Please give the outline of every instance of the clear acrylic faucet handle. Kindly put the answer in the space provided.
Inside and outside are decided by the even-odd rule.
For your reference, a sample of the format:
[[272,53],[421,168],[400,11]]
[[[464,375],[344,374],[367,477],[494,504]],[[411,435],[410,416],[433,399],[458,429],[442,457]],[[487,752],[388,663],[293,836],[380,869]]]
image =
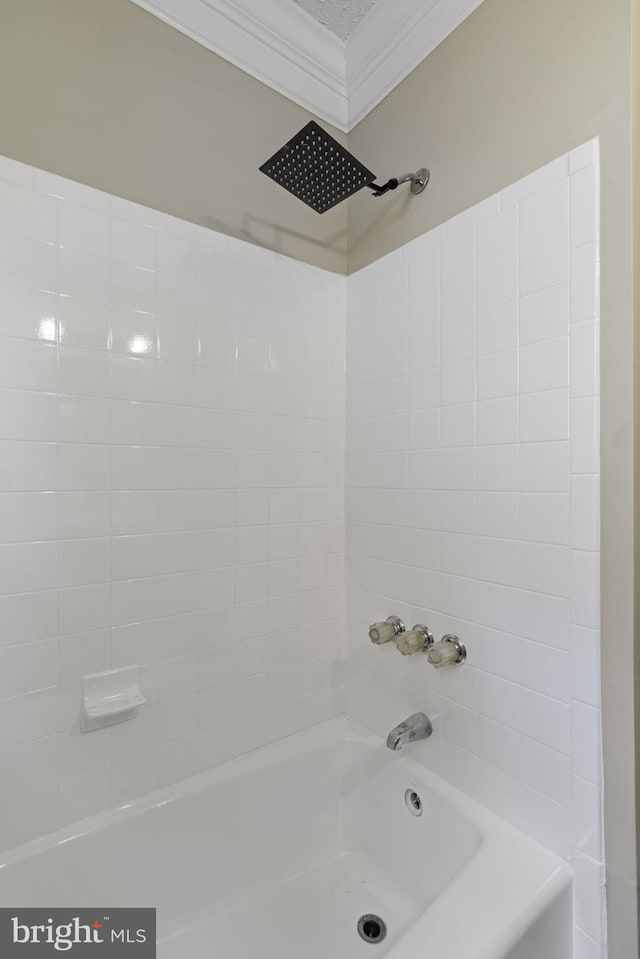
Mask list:
[[441,641],[429,647],[427,651],[427,657],[430,664],[437,668],[461,664],[466,659],[466,649],[457,636],[450,634],[446,634]]
[[391,616],[384,622],[375,623],[369,627],[369,635],[371,642],[377,645],[383,645],[393,641],[401,634],[404,633],[405,627],[401,620],[396,616]]

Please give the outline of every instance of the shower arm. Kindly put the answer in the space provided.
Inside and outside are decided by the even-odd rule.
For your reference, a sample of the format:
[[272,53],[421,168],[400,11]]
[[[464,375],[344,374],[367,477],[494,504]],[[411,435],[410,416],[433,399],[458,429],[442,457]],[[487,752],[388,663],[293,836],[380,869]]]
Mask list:
[[368,188],[373,191],[373,196],[378,197],[382,196],[388,192],[397,189],[400,184],[411,182],[411,192],[415,194],[421,193],[428,184],[430,175],[428,169],[422,168],[414,174],[409,173],[396,178],[392,178],[383,185],[372,183],[367,184]]

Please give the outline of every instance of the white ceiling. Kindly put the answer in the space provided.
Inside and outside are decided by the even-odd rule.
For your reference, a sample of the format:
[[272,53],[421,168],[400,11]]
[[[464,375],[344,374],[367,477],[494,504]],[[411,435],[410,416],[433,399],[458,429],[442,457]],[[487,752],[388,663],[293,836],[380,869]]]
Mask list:
[[[162,20],[343,131],[348,132],[484,1],[479,0],[293,0],[130,0]],[[339,29],[348,34],[346,42],[340,36]]]
[[347,41],[376,2],[385,2],[385,0],[293,0],[316,20],[328,29],[342,40]]

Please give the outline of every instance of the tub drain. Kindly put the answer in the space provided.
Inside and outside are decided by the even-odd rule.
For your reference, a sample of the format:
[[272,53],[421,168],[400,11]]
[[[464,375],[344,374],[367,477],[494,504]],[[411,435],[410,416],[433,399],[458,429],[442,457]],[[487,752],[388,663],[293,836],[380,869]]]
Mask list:
[[387,931],[385,922],[379,917],[373,914],[365,914],[358,919],[357,927],[359,935],[365,942],[373,944],[381,942],[386,936]]
[[407,789],[405,793],[405,804],[413,816],[421,816],[423,810],[422,801],[419,795],[415,790]]

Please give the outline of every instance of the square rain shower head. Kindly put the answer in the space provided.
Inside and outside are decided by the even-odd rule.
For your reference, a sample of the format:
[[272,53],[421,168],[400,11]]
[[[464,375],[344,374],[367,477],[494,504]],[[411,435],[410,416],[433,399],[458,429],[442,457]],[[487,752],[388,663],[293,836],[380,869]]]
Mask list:
[[375,176],[315,122],[311,121],[283,147],[258,169],[321,214],[335,206],[374,180]]

